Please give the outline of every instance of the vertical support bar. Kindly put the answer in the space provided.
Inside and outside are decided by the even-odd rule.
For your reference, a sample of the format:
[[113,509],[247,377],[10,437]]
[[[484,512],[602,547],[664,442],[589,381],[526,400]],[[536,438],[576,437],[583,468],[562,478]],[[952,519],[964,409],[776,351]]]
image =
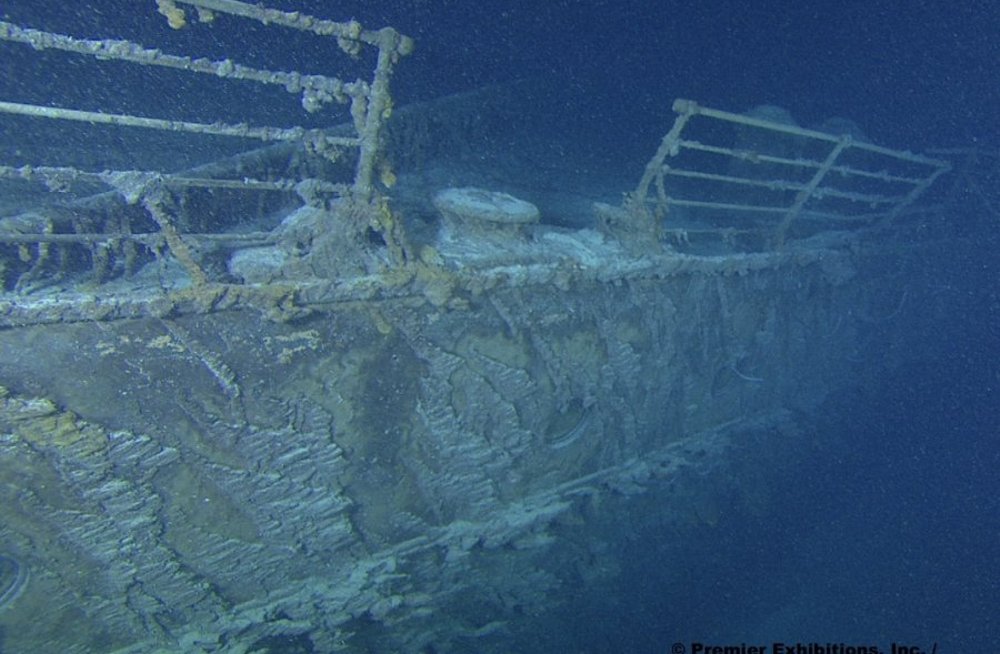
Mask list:
[[360,146],[358,163],[353,190],[357,199],[366,202],[372,198],[374,173],[378,162],[383,126],[393,110],[389,87],[393,67],[400,54],[408,54],[411,43],[390,27],[380,30],[379,50],[375,74],[369,91],[366,111],[363,124],[358,126]]
[[848,135],[843,135],[839,140],[806,186],[797,195],[795,201],[788,211],[775,231],[774,238],[775,247],[783,247],[787,230],[792,222],[801,212],[803,208],[842,152],[852,144],[852,138]]
[[190,277],[194,286],[205,286],[209,281],[208,276],[195,259],[193,251],[183,239],[171,220],[165,208],[167,192],[160,179],[153,181],[143,192],[141,199],[142,204],[149,214],[159,227],[169,250],[182,266]]
[[662,187],[663,168],[665,159],[669,156],[676,156],[679,150],[680,136],[687,123],[698,111],[698,105],[692,101],[678,100],[674,102],[673,109],[678,114],[670,131],[664,136],[658,149],[654,156],[647,165],[643,176],[629,201],[635,206],[644,208],[650,185],[657,179]]

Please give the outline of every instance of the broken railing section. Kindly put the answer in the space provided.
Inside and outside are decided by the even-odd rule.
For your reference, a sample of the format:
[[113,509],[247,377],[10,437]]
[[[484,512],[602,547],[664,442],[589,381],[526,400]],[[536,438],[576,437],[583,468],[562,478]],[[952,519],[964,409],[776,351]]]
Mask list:
[[[18,282],[18,287],[39,275],[50,262],[52,244],[76,244],[90,248],[95,271],[114,248],[134,252],[124,258],[132,261],[137,243],[158,254],[158,247],[170,251],[197,283],[207,280],[188,241],[222,240],[223,234],[187,234],[169,212],[170,194],[191,187],[223,188],[250,191],[298,192],[304,201],[340,196],[359,208],[371,205],[372,220],[356,219],[359,234],[378,226],[379,199],[374,183],[380,166],[384,126],[392,108],[389,85],[395,63],[412,50],[412,40],[390,28],[370,32],[357,23],[328,21],[296,12],[286,12],[230,0],[157,0],[156,7],[176,29],[194,22],[212,22],[216,14],[227,14],[336,39],[339,48],[355,59],[367,47],[378,49],[376,64],[370,80],[345,81],[336,77],[255,68],[226,59],[219,61],[165,53],[126,40],[85,39],[28,28],[0,21],[0,40],[28,45],[37,50],[53,49],[101,60],[116,60],[143,66],[166,67],[228,80],[242,80],[280,88],[300,96],[303,109],[313,113],[334,103],[347,106],[349,134],[334,134],[326,130],[224,123],[202,123],[155,117],[0,101],[0,113],[42,119],[72,121],[114,127],[134,127],[197,136],[221,136],[287,144],[329,162],[343,161],[346,152],[357,149],[354,177],[349,183],[337,184],[311,179],[198,179],[146,170],[90,171],[64,166],[0,166],[0,178],[41,182],[49,192],[66,191],[75,184],[102,183],[120,194],[129,205],[143,206],[159,233],[134,233],[126,218],[109,217],[100,228],[114,223],[108,231],[89,232],[78,224],[58,224],[61,217],[46,209],[3,218],[0,225],[0,244],[17,244],[21,261],[34,260]],[[124,189],[126,179],[136,183]],[[233,235],[237,241],[247,235]],[[383,239],[391,244],[391,234]]]
[[633,222],[629,229],[645,231],[649,240],[658,239],[661,231],[683,226],[679,231],[700,230],[725,235],[741,231],[759,233],[773,246],[780,246],[808,220],[817,229],[845,228],[891,222],[951,166],[945,161],[874,145],[851,133],[828,133],[762,118],[705,108],[689,100],[674,101],[675,121],[647,166],[637,188],[626,197],[625,207]]

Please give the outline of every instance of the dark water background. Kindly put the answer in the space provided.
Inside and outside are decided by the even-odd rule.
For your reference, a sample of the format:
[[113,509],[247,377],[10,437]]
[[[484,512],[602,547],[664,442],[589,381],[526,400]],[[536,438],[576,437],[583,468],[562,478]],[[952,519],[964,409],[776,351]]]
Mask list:
[[[924,336],[933,355],[829,401],[815,421],[816,439],[838,443],[785,475],[766,516],[734,517],[667,548],[642,546],[670,536],[656,533],[623,546],[627,561],[614,609],[601,610],[600,598],[578,601],[579,627],[567,632],[561,624],[539,638],[538,651],[666,651],[672,641],[702,639],[724,643],[796,637],[807,641],[887,644],[892,639],[929,647],[937,640],[942,653],[1000,652],[1000,276],[996,235],[991,233],[954,262],[954,289],[968,310]],[[300,0],[270,4],[332,18],[355,17],[368,27],[391,25],[416,39],[417,50],[400,64],[394,87],[398,105],[495,83],[543,79],[552,95],[525,104],[524,127],[545,123],[551,136],[586,150],[607,152],[608,166],[642,167],[672,118],[670,103],[677,96],[736,112],[763,103],[784,106],[806,126],[835,115],[851,118],[877,143],[913,151],[949,146],[1000,147],[1000,3],[989,1],[700,2],[415,0],[402,2]],[[71,3],[18,0],[0,6],[7,21],[78,35],[129,38],[173,52],[187,52],[306,72],[326,72],[342,55],[319,39],[289,33],[222,21],[210,28],[173,32],[154,13],[152,1]],[[94,75],[87,66],[62,66],[41,78],[26,73],[29,54],[0,61],[0,84],[5,99],[45,103],[55,88],[66,105],[113,111],[152,104],[185,117],[283,125],[303,122],[294,100],[209,96],[197,82],[153,83],[127,73]]]
[[[268,5],[338,19],[354,17],[371,29],[390,24],[417,41],[416,51],[400,65],[393,89],[400,105],[486,85],[528,79],[544,79],[551,94],[564,102],[560,116],[524,116],[528,119],[558,119],[573,136],[603,143],[634,143],[648,150],[670,119],[670,104],[675,97],[692,98],[708,106],[740,111],[763,103],[786,107],[805,126],[835,115],[854,119],[874,142],[892,147],[919,149],[973,143],[996,146],[1000,100],[1000,5],[989,0],[953,2],[743,2],[719,0],[686,3],[621,0],[568,1],[502,0],[475,3],[470,0],[349,1],[288,0]],[[281,29],[266,29],[241,19],[219,17],[214,25],[172,31],[152,9],[154,1],[114,0],[74,3],[8,0],[0,8],[5,20],[78,36],[128,38],[173,53],[188,53],[304,72],[332,73],[344,57],[325,39]],[[89,62],[65,66],[61,75],[32,78],[13,50],[0,67],[0,87],[24,101],[50,96],[55,88],[67,98],[107,109],[139,99],[166,102],[173,109],[221,120],[216,104],[240,107],[237,119],[302,122],[299,108],[264,97],[201,97],[195,103],[181,97],[183,91],[198,91],[198,81],[159,69],[154,80],[129,76],[132,66],[120,65],[100,79],[88,78]]]

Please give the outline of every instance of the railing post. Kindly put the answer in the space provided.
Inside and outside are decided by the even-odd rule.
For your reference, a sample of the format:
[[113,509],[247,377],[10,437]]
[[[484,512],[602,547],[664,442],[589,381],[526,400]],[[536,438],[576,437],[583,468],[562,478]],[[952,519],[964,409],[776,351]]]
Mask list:
[[391,115],[392,103],[389,86],[394,66],[400,56],[408,54],[412,51],[413,41],[390,28],[383,28],[379,33],[379,52],[373,80],[367,98],[367,104],[363,122],[357,126],[359,137],[359,156],[353,189],[356,199],[365,202],[370,201],[374,190],[373,185],[376,167],[379,163],[379,156],[382,144],[381,139],[385,123]]

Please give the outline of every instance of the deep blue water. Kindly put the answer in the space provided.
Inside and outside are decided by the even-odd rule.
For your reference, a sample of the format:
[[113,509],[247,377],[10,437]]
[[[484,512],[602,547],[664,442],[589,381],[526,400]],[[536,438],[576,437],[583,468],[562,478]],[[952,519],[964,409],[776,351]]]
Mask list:
[[[589,139],[637,140],[645,145],[663,132],[674,97],[690,97],[704,104],[737,111],[767,103],[786,107],[805,125],[836,114],[854,119],[874,141],[887,146],[920,148],[958,144],[996,145],[1000,98],[999,45],[1000,5],[989,0],[954,2],[740,2],[721,0],[686,3],[621,0],[568,1],[502,0],[486,3],[458,0],[367,1],[283,0],[269,5],[333,18],[354,17],[370,28],[391,25],[416,39],[416,51],[400,65],[395,87],[399,104],[512,80],[546,78],[552,93],[564,94],[570,103],[562,119]],[[287,30],[258,30],[239,20],[239,32],[219,27],[174,31],[131,0],[102,0],[73,4],[10,0],[1,9],[8,20],[81,36],[102,35],[132,39],[173,52],[189,52],[324,74],[339,57],[335,47],[311,36],[299,37]],[[64,79],[17,80],[18,91],[27,98],[30,88],[77,94],[94,93],[76,68]],[[277,109],[262,99],[242,108],[245,116]],[[142,95],[166,93],[168,99],[181,102],[172,88],[146,88]],[[0,80],[6,86],[17,74],[9,66]],[[109,102],[104,84],[100,102]],[[300,122],[301,111],[289,116]]]
[[[591,625],[537,651],[665,651],[673,640],[713,639],[720,644],[792,636],[808,641],[940,643],[940,653],[1000,652],[1000,279],[995,232],[955,264],[958,291],[972,298],[969,312],[923,336],[934,354],[865,388],[830,399],[816,423],[816,438],[839,443],[787,472],[766,516],[733,518],[668,549],[674,559],[664,561],[662,548],[622,545],[632,566],[624,568],[617,612],[600,613],[585,600],[578,606]],[[544,78],[558,101],[559,115],[524,115],[525,121],[560,125],[552,137],[636,155],[641,166],[672,119],[669,102],[680,96],[736,112],[765,102],[786,107],[805,125],[836,114],[854,119],[876,143],[918,151],[937,146],[1000,148],[1000,3],[981,0],[958,2],[801,2],[507,1],[411,0],[406,2],[291,0],[270,4],[333,18],[353,17],[374,28],[388,23],[417,39],[417,51],[399,66],[395,86],[398,105],[495,83]],[[327,46],[309,43],[305,61],[295,37],[280,33],[290,43],[257,42],[218,30],[174,33],[133,2],[62,3],[16,0],[2,4],[6,20],[80,35],[118,36],[252,63],[268,45],[268,62],[323,73]],[[122,87],[117,98],[104,97],[70,72],[63,78],[29,80],[17,76],[17,62],[0,63],[0,83],[25,101],[35,101],[55,85],[69,98],[102,107],[150,97],[171,107],[173,89]],[[264,102],[245,105],[240,115],[272,123],[302,120],[292,107]],[[204,107],[196,103],[183,109],[197,115]],[[676,562],[685,565],[685,576],[678,582]]]
[[[630,651],[663,652],[664,643],[700,639],[720,643],[791,641],[889,645],[890,640],[930,647],[936,641],[940,651],[996,652],[1000,579],[997,563],[1000,513],[996,472],[1000,459],[997,449],[998,399],[996,364],[964,361],[918,363],[883,381],[884,392],[869,396],[851,395],[829,402],[817,426],[817,437],[839,441],[838,456],[832,459],[816,458],[781,474],[783,483],[765,517],[737,518],[706,529],[678,550],[673,561],[644,556],[641,547],[628,556],[636,565],[622,587],[643,589],[621,634],[642,634]],[[682,585],[664,569],[681,564],[689,568]],[[658,560],[664,580],[658,581]]]

